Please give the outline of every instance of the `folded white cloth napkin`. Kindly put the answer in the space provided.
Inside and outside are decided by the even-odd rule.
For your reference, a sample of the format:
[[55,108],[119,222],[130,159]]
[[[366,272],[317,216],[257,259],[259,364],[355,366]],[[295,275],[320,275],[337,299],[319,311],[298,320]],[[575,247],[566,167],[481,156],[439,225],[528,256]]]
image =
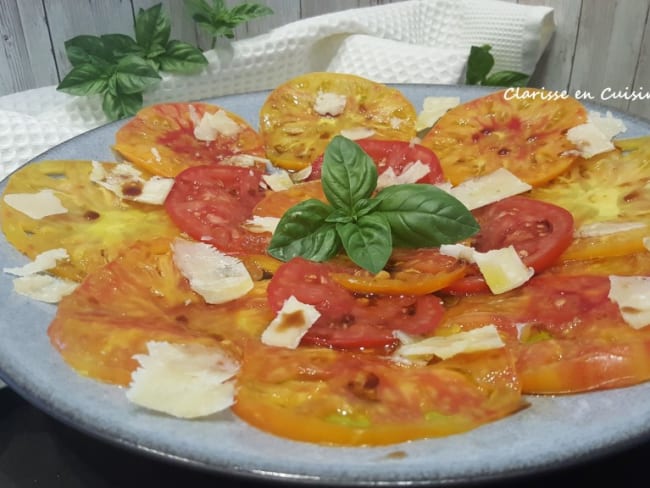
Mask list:
[[[273,88],[288,79],[309,71],[332,71],[356,74],[383,83],[412,83],[453,84],[462,83],[469,50],[472,45],[490,44],[496,61],[495,68],[532,73],[554,30],[552,8],[522,5],[494,0],[408,0],[403,2],[343,11],[297,21],[252,38],[232,42],[227,47],[205,52],[210,64],[201,74],[192,76],[165,75],[158,87],[145,94],[145,104],[174,100],[192,100]],[[57,92],[55,85],[0,97],[0,180],[41,152],[69,138],[107,122],[98,97],[75,97]]]

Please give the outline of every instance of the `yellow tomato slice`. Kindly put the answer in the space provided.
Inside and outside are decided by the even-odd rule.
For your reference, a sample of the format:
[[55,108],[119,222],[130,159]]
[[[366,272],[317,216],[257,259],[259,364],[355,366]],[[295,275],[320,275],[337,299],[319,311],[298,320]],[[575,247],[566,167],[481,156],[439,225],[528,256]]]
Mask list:
[[[55,248],[65,248],[70,256],[69,260],[59,262],[53,273],[79,282],[89,272],[105,264],[117,256],[121,250],[137,240],[179,235],[180,231],[171,221],[162,207],[123,200],[90,180],[92,165],[90,161],[45,161],[24,166],[9,178],[4,195],[19,193],[36,193],[42,190],[52,190],[68,212],[35,220],[13,208],[3,200],[0,204],[2,229],[9,243],[32,259],[40,253]],[[110,163],[104,163],[105,167],[109,167]]]
[[[279,167],[294,170],[306,167],[322,154],[330,140],[344,130],[371,130],[373,138],[380,139],[410,141],[415,135],[416,111],[412,104],[399,90],[354,75],[335,73],[309,73],[292,79],[274,89],[263,105],[260,112],[260,128],[268,158]],[[318,104],[319,97],[338,99],[338,107],[330,107],[331,103]]]
[[137,243],[128,249],[115,260],[91,273],[73,293],[63,298],[48,331],[51,342],[69,365],[81,374],[102,381],[124,385],[129,384],[131,373],[138,366],[132,355],[146,353],[146,343],[153,340],[180,343],[196,343],[221,346],[238,358],[246,341],[258,337],[273,317],[266,304],[266,282],[257,282],[253,290],[243,297],[220,305],[209,305],[198,295],[191,290],[188,283],[174,264],[169,239],[159,239]]
[[506,89],[457,106],[444,114],[422,140],[423,145],[433,150],[440,160],[445,176],[455,185],[470,178],[488,174],[499,168],[505,168],[534,187],[547,182],[559,175],[572,165],[577,158],[572,151],[576,148],[565,136],[568,129],[586,122],[586,110],[576,99],[554,99],[548,91],[526,88],[518,96],[510,95]]
[[574,217],[575,227],[578,233],[590,226],[628,224],[639,226],[618,232],[576,238],[562,256],[561,260],[591,259],[599,257],[616,256],[644,251],[643,238],[650,234],[650,187],[647,183],[650,179],[650,151],[644,151],[640,145],[636,148],[625,152],[615,151],[582,161],[547,186],[534,189],[529,196],[559,205],[571,212]]
[[[156,175],[173,177],[188,167],[223,162],[234,156],[248,155],[260,157],[265,156],[261,137],[247,122],[238,115],[211,104],[197,102],[195,103],[169,103],[154,105],[141,109],[132,120],[128,122],[117,131],[113,148],[121,157],[138,167]],[[228,118],[239,126],[239,131],[233,134],[216,131],[215,140],[199,140],[194,134],[195,127],[206,113],[214,114],[222,110]]]

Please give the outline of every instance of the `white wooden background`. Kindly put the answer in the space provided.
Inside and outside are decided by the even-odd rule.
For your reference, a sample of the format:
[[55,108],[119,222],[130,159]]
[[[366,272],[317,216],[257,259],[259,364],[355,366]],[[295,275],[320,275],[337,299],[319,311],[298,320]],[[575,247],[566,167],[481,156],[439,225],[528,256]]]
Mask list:
[[[650,97],[650,0],[507,0],[523,4],[548,5],[555,9],[556,32],[531,81],[531,85],[556,90],[566,89],[573,94],[576,90],[589,91],[601,103],[650,119],[650,100],[602,100],[602,90],[610,88],[616,91],[640,92]],[[133,17],[139,8],[146,8],[161,2],[172,18],[172,37],[190,42],[205,49],[209,48],[207,37],[201,35],[186,11],[182,0],[0,0],[0,95],[57,83],[71,69],[64,52],[64,41],[78,34],[123,33],[133,35]],[[274,9],[274,15],[255,20],[237,29],[237,38],[250,37],[295,20],[338,10],[387,3],[392,0],[258,0]],[[238,0],[227,0],[230,5],[242,3]]]

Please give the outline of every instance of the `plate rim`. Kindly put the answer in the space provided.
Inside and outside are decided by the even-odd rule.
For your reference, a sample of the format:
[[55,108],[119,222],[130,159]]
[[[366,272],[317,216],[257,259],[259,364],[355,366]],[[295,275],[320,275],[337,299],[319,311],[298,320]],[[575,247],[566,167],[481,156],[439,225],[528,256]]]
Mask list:
[[[176,455],[138,443],[137,440],[117,437],[89,422],[90,418],[80,419],[69,416],[69,412],[58,405],[49,401],[44,391],[31,391],[24,381],[18,381],[3,366],[2,350],[0,347],[0,376],[7,385],[36,407],[72,428],[112,445],[158,460],[205,472],[228,476],[233,476],[250,481],[284,481],[307,486],[326,483],[330,486],[377,486],[396,481],[391,479],[360,480],[314,477],[308,475],[274,472],[258,472],[251,467],[236,469],[226,464],[212,464]],[[532,468],[510,469],[505,471],[485,473],[484,475],[438,479],[413,479],[407,481],[410,486],[436,486],[469,483],[481,483],[499,480],[511,480],[538,474],[552,472],[595,460],[616,452],[638,445],[650,438],[650,428],[645,431],[566,459],[562,462],[542,463]],[[100,131],[106,131],[113,127],[117,128],[130,119],[108,123],[67,140],[41,153],[25,164],[30,164],[44,159],[54,151],[64,150],[82,138],[87,138]],[[591,102],[584,105],[595,110],[606,110],[617,116],[623,116],[627,119],[645,127],[650,133],[650,120]],[[461,90],[469,88],[465,85],[402,84],[388,84],[401,90],[416,87],[424,90],[438,91],[441,87],[452,90]],[[225,100],[240,99],[254,95],[260,96],[270,93],[271,89],[230,95],[201,100],[211,103],[219,104]],[[488,93],[498,90],[494,87],[472,87],[472,93]],[[0,191],[4,191],[6,180],[0,186]],[[8,245],[4,237],[0,247]]]

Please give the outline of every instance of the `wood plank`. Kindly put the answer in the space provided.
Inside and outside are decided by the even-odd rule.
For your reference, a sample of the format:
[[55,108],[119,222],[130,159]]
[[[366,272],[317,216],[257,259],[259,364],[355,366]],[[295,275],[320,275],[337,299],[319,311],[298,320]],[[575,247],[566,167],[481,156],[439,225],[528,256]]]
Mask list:
[[583,5],[569,89],[573,94],[576,90],[589,91],[596,101],[608,106],[626,110],[629,103],[625,100],[604,99],[604,90],[625,90],[633,85],[635,70],[639,57],[647,13],[650,0],[627,1],[621,0],[606,2],[595,0],[583,0]]
[[109,2],[100,0],[87,0],[83,2],[76,0],[43,0],[48,21],[51,31],[51,35],[58,72],[61,78],[69,72],[71,67],[66,55],[64,44],[66,40],[81,34],[98,35],[112,33],[118,33],[133,35],[133,12],[131,2],[127,0],[113,0]]
[[48,30],[43,8],[41,2],[17,2],[13,0],[0,0],[0,39],[2,39],[2,49],[0,49],[0,96],[28,89],[58,83],[55,61],[52,56]]
[[645,99],[641,100],[633,100],[629,101],[628,108],[629,112],[635,115],[643,117],[650,122],[650,7],[646,19],[640,55],[637,64],[637,70],[633,84],[634,88]]
[[540,59],[536,69],[531,78],[530,85],[537,87],[543,87],[553,90],[564,90],[569,88],[575,47],[578,34],[578,29],[582,0],[573,1],[553,0],[519,0],[518,3],[525,5],[541,5],[548,6],[554,9],[555,32],[546,50]]
[[[330,0],[326,1],[318,0],[300,0],[301,14],[301,18],[306,18],[333,12],[343,10],[354,8],[358,8],[360,4],[359,0]],[[368,5],[368,3],[364,1],[364,5]]]

